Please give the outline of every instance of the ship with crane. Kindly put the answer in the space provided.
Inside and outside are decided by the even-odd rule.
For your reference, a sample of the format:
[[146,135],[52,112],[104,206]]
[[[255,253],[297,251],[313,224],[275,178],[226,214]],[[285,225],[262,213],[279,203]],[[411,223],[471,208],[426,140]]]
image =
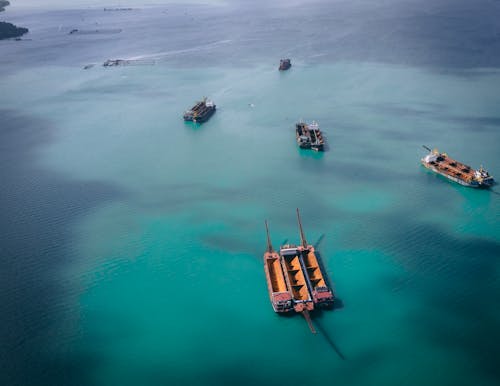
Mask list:
[[421,160],[422,165],[428,169],[464,186],[478,188],[489,188],[495,184],[494,178],[482,166],[477,170],[475,170],[469,166],[453,159],[445,153],[441,153],[436,149],[432,150],[426,146],[422,147],[430,152],[424,157]]
[[316,332],[312,323],[309,313],[318,308],[333,308],[334,300],[334,294],[330,286],[326,273],[314,246],[307,242],[302,225],[299,209],[296,211],[300,237],[300,245],[288,244],[281,245],[278,253],[274,251],[270,240],[268,224],[266,220],[267,247],[264,257],[264,266],[271,303],[275,312],[280,313],[293,311],[304,316],[312,332]]

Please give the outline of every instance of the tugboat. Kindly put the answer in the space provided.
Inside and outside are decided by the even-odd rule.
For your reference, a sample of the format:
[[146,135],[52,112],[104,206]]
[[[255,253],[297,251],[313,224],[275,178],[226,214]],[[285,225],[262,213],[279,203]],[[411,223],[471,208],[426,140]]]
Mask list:
[[279,254],[273,249],[270,238],[267,221],[266,220],[267,249],[264,255],[264,268],[266,276],[269,295],[273,308],[276,313],[281,313],[293,311],[294,309],[292,302],[292,298],[288,284],[283,273]]
[[426,146],[422,146],[429,151],[429,154],[422,158],[421,162],[423,166],[430,170],[464,186],[478,188],[490,188],[495,182],[492,176],[481,166],[479,170],[474,170],[469,166],[459,162],[451,158],[445,153],[441,153],[436,149],[432,150]]
[[307,243],[302,226],[299,210],[297,207],[297,218],[299,227],[301,242],[301,246],[297,248],[300,254],[301,262],[303,265],[304,272],[306,273],[307,282],[312,296],[313,301],[316,306],[327,308],[332,308],[334,301],[334,297],[333,293],[327,284],[326,277],[319,262],[318,258],[315,253],[315,248]]
[[281,59],[280,61],[279,70],[282,71],[288,70],[291,66],[291,60],[288,58],[284,59]]
[[192,108],[184,113],[183,117],[185,121],[191,121],[201,123],[206,121],[215,113],[216,109],[216,105],[210,100],[205,97],[202,101],[197,102]]
[[311,124],[307,124],[303,122],[296,123],[296,139],[298,144],[300,148],[307,149],[311,149],[315,151],[324,151],[324,139],[317,123],[314,120]]

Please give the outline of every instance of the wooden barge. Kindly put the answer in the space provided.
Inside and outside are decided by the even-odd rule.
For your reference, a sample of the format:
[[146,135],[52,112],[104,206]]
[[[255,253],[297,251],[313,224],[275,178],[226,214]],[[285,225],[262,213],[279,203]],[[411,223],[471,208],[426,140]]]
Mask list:
[[422,146],[430,153],[420,160],[424,167],[453,181],[465,186],[479,188],[490,188],[495,182],[492,176],[481,166],[479,170],[474,170],[469,166],[459,162],[451,158],[445,153],[441,153],[436,149],[432,150],[426,146]]
[[321,131],[317,122],[313,121],[310,125],[303,122],[296,123],[296,139],[298,144],[300,148],[307,149],[311,149],[317,151],[324,151],[324,146],[325,142]]
[[192,108],[184,113],[183,118],[186,121],[190,121],[200,123],[202,123],[206,121],[215,113],[216,109],[216,105],[210,100],[205,97],[202,101],[197,102]]

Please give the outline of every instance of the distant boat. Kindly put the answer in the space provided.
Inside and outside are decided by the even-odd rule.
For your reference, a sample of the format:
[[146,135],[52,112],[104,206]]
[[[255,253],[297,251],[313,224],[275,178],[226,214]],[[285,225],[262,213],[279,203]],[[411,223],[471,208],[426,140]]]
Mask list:
[[184,113],[183,117],[185,121],[191,121],[201,123],[206,121],[215,113],[216,109],[216,105],[210,100],[205,97],[202,101],[197,102],[192,108]]
[[103,64],[104,67],[108,67],[124,65],[130,64],[130,62],[129,60],[119,59],[107,59]]
[[474,170],[469,166],[459,162],[451,158],[445,153],[441,153],[436,149],[432,150],[426,146],[422,146],[429,151],[429,154],[422,158],[421,162],[423,166],[430,170],[464,186],[478,188],[490,188],[495,182],[492,176],[481,166],[478,170]]
[[281,71],[288,70],[291,66],[291,60],[287,58],[285,59],[281,59],[280,61],[279,70]]
[[300,148],[307,149],[311,149],[317,151],[324,151],[324,139],[321,131],[317,122],[313,121],[310,125],[303,122],[296,123],[296,139],[298,144]]

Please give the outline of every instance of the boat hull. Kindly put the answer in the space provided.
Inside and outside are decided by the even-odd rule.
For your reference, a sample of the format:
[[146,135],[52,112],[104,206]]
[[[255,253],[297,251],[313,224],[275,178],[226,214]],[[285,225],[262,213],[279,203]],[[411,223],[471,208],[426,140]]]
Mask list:
[[304,310],[311,311],[314,309],[314,304],[309,291],[309,287],[306,274],[303,269],[303,265],[300,259],[300,253],[296,247],[294,248],[280,248],[280,254],[283,271],[290,289],[291,291],[295,312],[303,312]]
[[421,162],[423,166],[429,170],[463,186],[474,188],[481,188],[486,189],[493,185],[494,184],[482,184],[477,181],[473,180],[469,182],[449,174],[439,169],[433,165],[426,162],[422,158]]
[[191,121],[197,123],[201,123],[205,122],[215,113],[216,109],[216,105],[210,102],[207,102],[205,98],[204,100],[195,104],[190,110],[185,112],[183,116],[184,121]]
[[293,306],[292,297],[288,284],[283,273],[279,254],[272,252],[266,252],[264,255],[264,267],[270,300],[273,308],[276,313],[286,313],[294,310]]
[[311,244],[305,248],[299,247],[301,261],[303,265],[303,269],[307,276],[307,281],[314,304],[319,307],[326,308],[332,307],[334,302],[334,297],[333,293],[327,284],[326,277],[320,264],[314,248]]

